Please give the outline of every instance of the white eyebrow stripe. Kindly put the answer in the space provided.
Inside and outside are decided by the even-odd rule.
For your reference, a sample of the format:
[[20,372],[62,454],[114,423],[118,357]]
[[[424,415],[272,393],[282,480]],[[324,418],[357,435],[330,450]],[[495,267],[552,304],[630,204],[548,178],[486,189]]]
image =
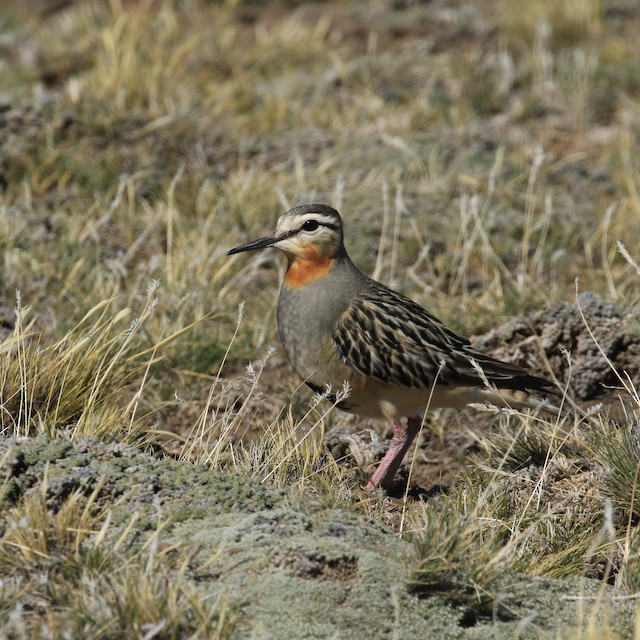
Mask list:
[[323,214],[307,213],[309,214],[304,214],[298,217],[299,224],[303,224],[309,220],[316,220],[320,224],[328,227],[334,229],[334,230],[338,228],[338,225],[335,217]]

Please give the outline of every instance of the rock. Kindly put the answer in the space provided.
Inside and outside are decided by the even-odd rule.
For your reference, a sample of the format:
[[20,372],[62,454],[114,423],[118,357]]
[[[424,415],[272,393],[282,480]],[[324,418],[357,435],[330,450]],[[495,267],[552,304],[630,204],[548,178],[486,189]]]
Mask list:
[[[555,303],[526,319],[517,318],[475,339],[475,346],[495,357],[520,364],[540,374],[548,376],[549,367],[563,385],[567,383],[578,401],[597,399],[608,393],[608,387],[621,387],[617,374],[628,373],[634,385],[640,382],[640,309],[629,310],[602,300],[589,292],[579,295],[576,303]],[[544,364],[545,357],[549,364]]]
[[[412,544],[378,522],[350,510],[326,507],[317,499],[269,489],[257,479],[234,472],[212,469],[176,460],[158,458],[122,444],[107,444],[92,440],[0,439],[0,486],[4,487],[0,525],[2,532],[14,505],[23,496],[46,490],[47,509],[58,510],[72,491],[91,492],[103,481],[95,506],[112,512],[114,542],[125,531],[134,513],[139,513],[131,543],[114,546],[111,552],[121,554],[124,567],[131,549],[152,540],[189,561],[168,562],[162,571],[187,584],[188,593],[200,603],[203,611],[224,604],[232,617],[226,635],[232,638],[336,638],[347,639],[400,637],[423,638],[488,638],[536,637],[575,625],[585,602],[605,601],[617,631],[632,629],[634,601],[609,597],[614,591],[599,581],[583,579],[555,580],[517,575],[505,575],[495,610],[479,614],[474,607],[442,594],[423,592],[411,580],[411,569],[417,561]],[[109,581],[94,581],[95,597],[109,587]],[[40,581],[42,568],[34,567]],[[158,529],[160,515],[164,526]]]

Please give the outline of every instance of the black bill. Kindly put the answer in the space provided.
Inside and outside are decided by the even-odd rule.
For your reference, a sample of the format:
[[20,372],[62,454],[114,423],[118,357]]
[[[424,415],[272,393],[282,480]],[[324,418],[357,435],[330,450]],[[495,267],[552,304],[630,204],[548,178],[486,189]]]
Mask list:
[[227,253],[227,255],[232,255],[237,253],[259,249],[269,247],[276,243],[279,240],[273,236],[268,236],[252,241],[251,241],[231,249]]

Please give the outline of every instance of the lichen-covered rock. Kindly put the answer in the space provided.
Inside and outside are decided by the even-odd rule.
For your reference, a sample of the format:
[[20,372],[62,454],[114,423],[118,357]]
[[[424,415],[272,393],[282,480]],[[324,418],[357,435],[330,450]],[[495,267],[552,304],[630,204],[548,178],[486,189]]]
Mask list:
[[606,394],[608,387],[621,387],[617,374],[627,373],[634,384],[640,382],[640,309],[629,310],[615,304],[601,300],[591,293],[580,294],[576,303],[555,303],[525,319],[517,318],[475,339],[475,346],[499,358],[518,363],[543,375],[550,370],[563,384],[567,383],[577,399],[582,401],[596,399]]
[[[152,537],[158,543],[189,559],[187,563],[167,564],[166,572],[176,571],[176,580],[189,583],[188,591],[203,604],[225,602],[234,619],[224,636],[232,638],[347,639],[403,637],[448,639],[531,638],[561,634],[562,628],[576,628],[586,602],[599,601],[598,613],[589,612],[589,624],[599,625],[605,616],[614,631],[623,635],[633,627],[634,601],[613,598],[608,586],[594,580],[553,580],[505,574],[494,611],[479,615],[470,603],[416,589],[410,574],[416,560],[412,544],[381,524],[349,510],[325,507],[317,500],[268,489],[258,480],[235,473],[152,456],[125,445],[86,441],[0,439],[0,486],[5,487],[0,508],[0,533],[5,516],[22,495],[45,490],[49,507],[54,511],[71,491],[91,492],[103,481],[96,505],[113,513],[114,538],[132,522],[133,513],[142,514],[135,522],[137,545]],[[121,546],[111,552],[126,554],[126,545]],[[159,512],[163,523],[158,530]]]
[[143,515],[155,513],[157,504],[163,506],[165,514],[180,519],[215,513],[259,511],[272,508],[278,496],[258,482],[244,476],[146,454],[129,445],[118,443],[106,443],[90,439],[73,442],[63,439],[50,440],[40,437],[32,439],[0,438],[0,503],[11,504],[21,495],[45,489],[48,504],[54,507],[77,489],[89,495],[100,482],[105,482],[97,499],[99,504],[114,504],[119,498],[127,497],[123,504],[119,503],[113,515],[127,521],[135,508]]

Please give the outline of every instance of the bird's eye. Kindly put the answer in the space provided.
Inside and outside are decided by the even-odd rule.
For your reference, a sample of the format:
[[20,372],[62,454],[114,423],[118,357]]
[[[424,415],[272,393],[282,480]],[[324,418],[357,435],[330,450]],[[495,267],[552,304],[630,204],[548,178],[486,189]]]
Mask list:
[[305,231],[314,231],[318,229],[320,225],[319,224],[317,220],[310,219],[312,220],[308,220],[303,224],[302,229]]

